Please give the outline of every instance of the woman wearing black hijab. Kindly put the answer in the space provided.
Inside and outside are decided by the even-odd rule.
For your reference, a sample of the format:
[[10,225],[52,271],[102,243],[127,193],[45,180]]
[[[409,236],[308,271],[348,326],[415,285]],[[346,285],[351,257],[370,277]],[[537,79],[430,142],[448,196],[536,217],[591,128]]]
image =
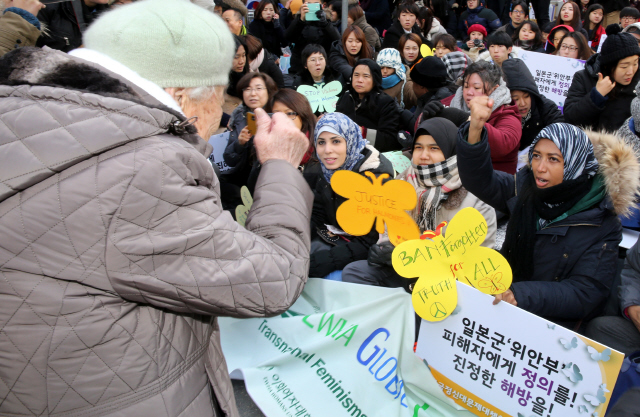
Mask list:
[[374,61],[370,59],[362,59],[357,61],[352,74],[350,87],[340,99],[337,104],[336,111],[345,114],[359,125],[362,129],[364,138],[368,140],[372,146],[381,152],[393,151],[403,149],[398,141],[397,136],[400,129],[400,110],[394,99],[382,91],[382,75],[380,66]]

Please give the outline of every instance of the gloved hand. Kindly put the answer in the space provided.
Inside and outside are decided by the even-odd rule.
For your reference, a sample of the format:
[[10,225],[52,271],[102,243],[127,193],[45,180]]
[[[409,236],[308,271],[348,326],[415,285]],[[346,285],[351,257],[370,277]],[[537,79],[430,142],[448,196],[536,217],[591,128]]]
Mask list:
[[422,120],[426,120],[435,117],[444,109],[444,105],[439,101],[432,101],[425,105],[423,109],[423,116]]
[[370,247],[368,257],[368,264],[374,266],[392,266],[392,253],[395,247],[391,242],[386,242],[379,244],[375,244]]
[[310,255],[310,264],[309,277],[318,278],[323,278],[330,273],[337,269],[333,265],[333,261],[330,255],[330,250],[320,250],[315,252]]
[[454,123],[458,128],[469,119],[470,114],[463,110],[458,109],[450,107],[447,107],[442,110],[438,116],[438,117],[442,117],[447,119]]
[[327,25],[330,22],[327,20],[326,13],[324,12],[325,11],[321,9],[315,12],[318,19],[318,24],[323,27]]

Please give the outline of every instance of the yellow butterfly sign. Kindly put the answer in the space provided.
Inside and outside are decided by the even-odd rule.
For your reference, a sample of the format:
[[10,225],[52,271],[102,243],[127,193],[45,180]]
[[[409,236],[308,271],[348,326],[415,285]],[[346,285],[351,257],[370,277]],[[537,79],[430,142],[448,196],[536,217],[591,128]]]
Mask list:
[[378,177],[369,172],[365,172],[366,177],[348,170],[342,170],[334,173],[331,179],[331,186],[336,193],[348,199],[337,209],[336,218],[341,228],[350,235],[361,236],[370,233],[375,221],[377,233],[384,233],[386,224],[390,241],[395,245],[409,240],[418,239],[420,235],[419,228],[413,219],[406,211],[415,208],[417,201],[417,196],[413,186],[404,181],[392,180],[382,184],[383,180],[388,178],[389,174],[383,174]]
[[392,264],[397,273],[406,278],[419,278],[414,287],[412,294],[413,307],[418,315],[428,321],[440,321],[450,315],[457,305],[457,294],[456,279],[487,294],[501,294],[510,287],[512,280],[512,271],[507,261],[499,252],[481,245],[485,239],[488,228],[485,218],[474,208],[468,207],[459,211],[447,226],[444,234],[439,231],[444,225],[439,226],[437,232],[427,232],[419,239],[404,242],[396,246],[392,255]]

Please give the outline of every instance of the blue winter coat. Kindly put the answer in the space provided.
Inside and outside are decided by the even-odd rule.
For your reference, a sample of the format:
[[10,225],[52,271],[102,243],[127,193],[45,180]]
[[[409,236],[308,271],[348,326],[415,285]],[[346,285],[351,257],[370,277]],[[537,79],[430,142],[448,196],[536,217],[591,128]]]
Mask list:
[[[622,237],[621,223],[613,210],[612,200],[609,195],[597,205],[550,225],[536,232],[533,278],[529,281],[513,283],[511,288],[514,293],[518,307],[553,321],[569,326],[579,320],[592,318],[597,315],[608,297],[615,276],[618,253],[618,245]],[[472,145],[467,142],[469,122],[460,127],[457,146],[459,173],[463,186],[487,204],[503,212],[511,212],[525,181],[530,181],[531,171],[527,166],[514,175],[493,170],[486,130],[483,130],[482,139],[478,144]]]

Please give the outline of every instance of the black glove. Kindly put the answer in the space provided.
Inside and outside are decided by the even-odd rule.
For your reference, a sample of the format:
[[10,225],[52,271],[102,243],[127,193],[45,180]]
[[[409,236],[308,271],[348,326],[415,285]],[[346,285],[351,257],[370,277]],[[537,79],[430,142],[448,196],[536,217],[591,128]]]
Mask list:
[[435,117],[444,109],[444,105],[441,102],[437,101],[433,101],[426,104],[423,109],[423,116],[422,120],[426,120]]
[[372,266],[392,266],[392,253],[395,247],[391,242],[386,242],[379,244],[375,244],[370,247],[368,255],[368,264]]
[[470,113],[467,113],[466,111],[450,107],[448,107],[443,109],[440,113],[438,117],[442,117],[447,119],[454,123],[458,128],[469,119]]
[[318,24],[321,26],[325,26],[329,23],[328,21],[325,13],[324,10],[320,9],[321,10],[316,11],[316,15],[318,19]]
[[337,269],[333,266],[333,261],[329,250],[320,250],[315,252],[310,255],[310,264],[309,277],[318,278],[323,278],[327,275]]

